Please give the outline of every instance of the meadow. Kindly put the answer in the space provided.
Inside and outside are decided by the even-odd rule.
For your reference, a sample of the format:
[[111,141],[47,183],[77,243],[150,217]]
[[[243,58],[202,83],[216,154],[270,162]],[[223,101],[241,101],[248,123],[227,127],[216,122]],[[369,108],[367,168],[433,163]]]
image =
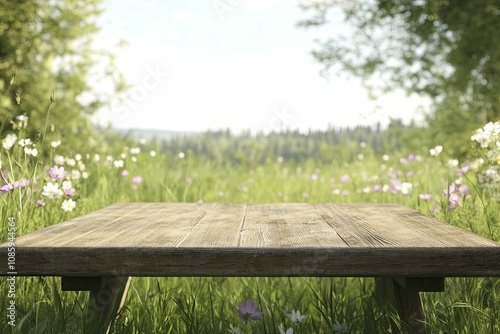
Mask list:
[[[45,131],[37,138],[27,137],[29,119],[25,116],[14,119],[15,131],[2,131],[0,200],[2,220],[0,242],[9,240],[8,217],[15,217],[17,236],[87,213],[117,202],[146,201],[175,202],[343,202],[398,203],[500,242],[500,202],[498,198],[500,151],[500,123],[491,123],[462,141],[476,148],[471,157],[457,159],[448,153],[446,143],[413,151],[404,148],[383,152],[362,141],[351,141],[349,145],[330,144],[322,147],[322,152],[331,152],[320,159],[309,157],[297,159],[271,154],[265,159],[254,159],[245,151],[239,151],[240,161],[227,158],[221,152],[217,158],[198,154],[192,150],[172,151],[155,142],[102,135],[91,150],[78,151],[78,138],[69,150],[57,132]],[[113,330],[118,333],[389,333],[394,312],[378,302],[374,278],[178,278],[132,278],[127,301]],[[81,333],[85,319],[87,292],[60,292],[60,278],[46,277],[17,277],[15,295],[17,318],[15,327],[8,324],[7,312],[9,283],[3,276],[0,280],[0,333]],[[500,280],[493,278],[451,278],[446,280],[446,293],[423,293],[423,302],[430,333],[500,333]],[[238,315],[239,304],[251,299],[263,315],[247,322]],[[272,140],[255,138],[254,145],[273,145]],[[211,149],[216,152],[223,142],[212,142]]]

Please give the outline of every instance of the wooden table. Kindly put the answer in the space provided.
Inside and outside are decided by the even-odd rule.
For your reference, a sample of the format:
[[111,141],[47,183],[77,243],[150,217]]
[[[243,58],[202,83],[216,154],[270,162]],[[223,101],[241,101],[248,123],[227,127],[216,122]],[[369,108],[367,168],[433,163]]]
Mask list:
[[[126,203],[113,205],[89,214],[19,237],[16,241],[16,275],[29,276],[62,276],[62,290],[90,290],[89,315],[101,332],[106,332],[109,323],[126,295],[128,276],[255,276],[380,277],[384,279],[392,302],[398,311],[404,327],[417,333],[425,333],[424,317],[419,291],[444,291],[444,278],[452,276],[500,276],[500,244],[429,217],[400,205],[384,204],[303,204],[141,203]],[[0,266],[7,268],[7,243],[0,245]]]

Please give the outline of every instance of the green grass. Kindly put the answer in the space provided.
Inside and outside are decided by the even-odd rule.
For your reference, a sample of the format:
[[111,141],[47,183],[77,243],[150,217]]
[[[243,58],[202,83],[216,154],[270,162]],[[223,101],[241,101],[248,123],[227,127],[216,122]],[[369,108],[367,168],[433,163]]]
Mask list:
[[[25,155],[17,145],[10,151],[2,150],[1,159],[9,180],[30,179],[29,186],[0,195],[2,220],[1,241],[7,240],[7,217],[16,217],[17,236],[103,207],[113,203],[135,201],[190,202],[356,202],[399,203],[437,217],[449,223],[495,240],[500,241],[499,229],[500,203],[477,185],[472,171],[462,181],[472,189],[455,210],[448,209],[448,198],[441,192],[459,177],[455,168],[448,167],[444,159],[426,156],[418,161],[399,162],[400,155],[393,153],[387,161],[361,149],[359,153],[365,153],[365,159],[322,163],[309,159],[301,163],[272,161],[251,167],[214,161],[187,153],[184,158],[163,154],[152,157],[146,153],[132,154],[125,148],[111,152],[110,162],[102,152],[99,161],[94,161],[93,154],[82,154],[80,170],[88,173],[88,178],[72,179],[77,206],[72,212],[65,212],[59,208],[63,199],[51,200],[41,195],[40,186],[49,181],[47,174],[55,155],[62,153],[50,148],[49,157],[43,159]],[[350,333],[390,333],[390,319],[395,315],[376,299],[374,278],[169,278],[133,278],[126,303],[116,326],[118,333],[227,333],[234,325],[249,333],[279,333],[278,326],[291,327],[287,312],[293,309],[308,315],[303,323],[296,327],[294,333],[334,333],[335,325],[346,323]],[[453,278],[446,281],[446,293],[423,293],[423,301],[430,333],[500,333],[500,280],[490,278]],[[17,277],[16,288],[17,327],[8,326],[5,316],[0,317],[0,333],[79,333],[85,320],[87,292],[60,292],[60,278],[46,277]],[[251,298],[263,313],[263,318],[244,325],[236,314],[238,303]],[[390,185],[393,179],[412,183],[414,189],[408,194],[372,190],[375,185]],[[0,314],[6,312],[9,300],[6,296],[8,282],[3,277],[0,281]],[[116,168],[112,162],[125,152],[124,167]],[[141,176],[144,180],[133,189],[133,176]],[[419,195],[425,193],[433,195],[430,201],[420,200]],[[34,203],[42,198],[47,205],[41,208]],[[341,175],[349,175],[351,181],[341,182]],[[79,169],[65,164],[66,170]],[[129,175],[120,175],[125,168]],[[36,175],[39,183],[33,182]]]

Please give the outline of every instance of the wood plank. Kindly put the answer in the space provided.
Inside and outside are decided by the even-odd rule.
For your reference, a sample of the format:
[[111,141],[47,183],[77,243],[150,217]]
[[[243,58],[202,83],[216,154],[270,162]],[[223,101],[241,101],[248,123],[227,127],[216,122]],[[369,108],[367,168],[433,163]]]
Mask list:
[[229,204],[218,204],[205,214],[203,218],[176,244],[176,247],[238,247],[239,235],[245,220],[245,216],[247,208],[247,204]]
[[400,205],[386,204],[316,204],[315,207],[320,211],[324,218],[351,247],[489,247],[487,246],[498,247],[498,244],[492,241],[420,213]]
[[245,224],[241,234],[240,247],[249,248],[293,248],[308,247],[312,248],[329,247],[347,247],[347,245],[316,211],[312,205],[307,203],[293,204],[275,203],[277,204],[249,204],[245,220]]
[[[16,268],[21,275],[118,276],[356,276],[500,276],[500,244],[441,222],[399,205],[373,204],[325,204],[291,203],[262,204],[131,203],[115,205],[16,239]],[[0,245],[0,265],[6,265],[7,243]]]
[[456,249],[430,248],[347,248],[293,248],[289,249],[271,248],[161,248],[90,248],[72,247],[74,248],[19,249],[16,255],[16,268],[19,275],[89,276],[89,274],[107,276],[289,276],[353,276],[410,276],[414,277],[439,276],[453,277],[494,276],[500,277],[500,247]]

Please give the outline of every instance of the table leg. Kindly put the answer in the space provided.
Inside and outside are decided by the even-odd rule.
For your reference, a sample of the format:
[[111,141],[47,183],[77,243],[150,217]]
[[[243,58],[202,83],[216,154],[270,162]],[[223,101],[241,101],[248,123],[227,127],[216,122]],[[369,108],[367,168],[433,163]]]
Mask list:
[[420,278],[398,277],[383,277],[386,298],[388,299],[390,305],[398,312],[400,320],[400,327],[395,323],[392,324],[392,330],[393,334],[399,333],[420,334],[427,334],[424,314],[420,297],[420,292],[440,292],[444,291],[444,278],[440,277],[424,277]]
[[129,277],[62,277],[62,291],[90,291],[89,297],[87,319],[88,317],[88,328],[86,328],[85,333],[108,334],[111,330],[115,319],[125,300],[130,281]]

